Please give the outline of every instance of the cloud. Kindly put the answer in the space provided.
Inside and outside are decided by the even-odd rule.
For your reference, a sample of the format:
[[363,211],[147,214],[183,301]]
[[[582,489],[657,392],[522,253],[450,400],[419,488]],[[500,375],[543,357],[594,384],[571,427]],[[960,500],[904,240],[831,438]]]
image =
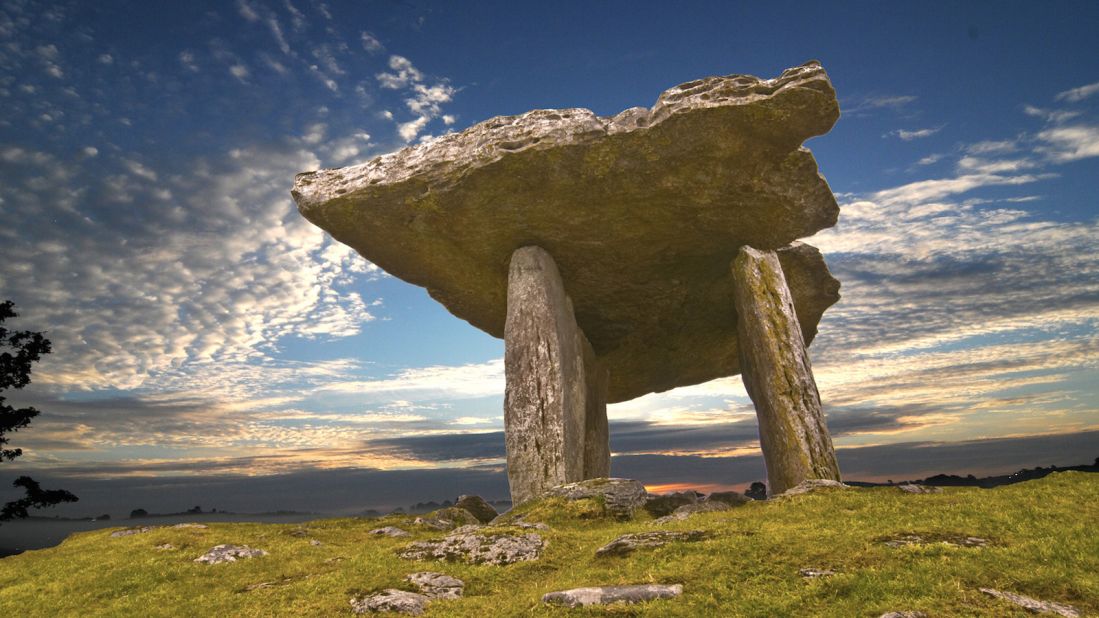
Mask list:
[[436,366],[406,369],[386,378],[366,380],[335,382],[324,387],[325,391],[337,393],[352,393],[362,395],[394,395],[400,393],[419,393],[423,396],[436,396],[448,399],[458,399],[488,397],[502,394],[505,386],[503,359],[495,359],[488,362],[455,366]]
[[1099,92],[1099,82],[1094,83],[1064,91],[1059,93],[1055,96],[1055,100],[1073,103],[1081,101],[1094,95]]
[[872,111],[885,109],[897,111],[903,108],[917,100],[917,96],[905,95],[874,95],[855,100],[852,104],[842,106],[841,110],[845,115],[854,116],[859,116],[866,115]]
[[1076,125],[1055,127],[1041,131],[1037,136],[1045,145],[1037,149],[1055,162],[1064,163],[1091,157],[1099,156],[1099,126],[1089,125]]
[[1025,105],[1024,112],[1028,115],[1038,117],[1043,119],[1050,123],[1057,124],[1065,122],[1081,115],[1081,112],[1070,110],[1051,110],[1037,107],[1030,105]]
[[382,88],[393,89],[395,90],[405,88],[412,84],[419,82],[423,79],[423,74],[417,69],[412,64],[407,58],[397,55],[392,55],[389,60],[389,67],[395,72],[391,73],[378,73],[376,77]]
[[936,128],[930,128],[914,130],[911,131],[902,129],[896,130],[883,135],[883,137],[895,136],[904,141],[910,141],[929,137],[939,132],[943,127],[938,127]]
[[249,69],[243,63],[239,63],[229,66],[229,73],[243,83],[246,83],[248,76],[249,78],[250,73]]
[[360,39],[363,49],[372,54],[379,53],[385,49],[383,44],[371,33],[364,31],[360,34]]
[[[445,80],[439,80],[430,85],[424,83],[425,75],[414,67],[409,60],[401,56],[392,55],[388,63],[393,72],[376,74],[376,78],[383,89],[408,90],[409,96],[404,99],[405,105],[416,117],[411,120],[398,123],[398,134],[405,143],[411,142],[420,134],[430,121],[441,116],[446,125],[452,124],[455,119],[451,116],[442,114],[442,104],[450,102],[457,90]],[[388,110],[385,114],[392,115]]]

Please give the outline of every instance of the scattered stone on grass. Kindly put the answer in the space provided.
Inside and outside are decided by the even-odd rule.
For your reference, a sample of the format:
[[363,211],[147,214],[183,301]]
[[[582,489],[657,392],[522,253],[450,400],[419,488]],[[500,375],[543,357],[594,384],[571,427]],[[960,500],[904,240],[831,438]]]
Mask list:
[[382,592],[360,598],[352,598],[350,602],[353,613],[362,614],[373,612],[392,612],[413,615],[422,615],[430,598],[422,594],[394,589],[387,589]]
[[388,526],[370,530],[368,534],[393,537],[403,537],[410,536],[410,533],[402,529],[392,526]]
[[645,504],[648,495],[643,484],[636,480],[616,478],[597,478],[562,485],[549,489],[542,497],[560,497],[571,500],[576,500],[592,498],[602,499],[605,511],[610,515],[620,520],[631,519],[635,509]]
[[540,522],[527,522],[520,520],[518,520],[509,525],[512,525],[524,529],[535,529],[545,531],[550,530],[550,526],[544,523]]
[[733,507],[738,506],[752,502],[752,499],[744,494],[733,491],[716,492],[709,495],[704,502],[709,503],[723,503]]
[[981,593],[1013,603],[1033,613],[1046,613],[1055,614],[1067,618],[1079,618],[1081,614],[1078,609],[1070,605],[1040,600],[1030,597],[1010,592],[1001,591],[989,588],[980,588]]
[[473,495],[462,495],[457,498],[454,506],[465,510],[472,514],[480,523],[485,524],[490,522],[499,515],[496,509],[479,496]]
[[682,506],[695,504],[699,502],[699,493],[692,490],[688,491],[648,496],[644,505],[645,510],[654,517],[662,517],[670,514],[678,508]]
[[417,572],[409,575],[405,578],[418,588],[422,594],[434,599],[456,599],[462,597],[464,586],[464,581],[442,573],[432,572]]
[[706,538],[706,533],[698,530],[692,531],[654,531],[626,534],[619,537],[596,551],[596,557],[615,557],[626,556],[638,549],[660,547],[669,542],[695,542]]
[[321,546],[322,544],[323,543],[316,539],[311,539],[310,541],[310,545],[315,547],[317,546]]
[[227,562],[234,562],[239,559],[256,557],[269,555],[266,551],[261,549],[251,548],[247,546],[239,545],[221,544],[214,547],[205,554],[194,560],[195,562],[199,562],[207,564],[215,564]]
[[158,550],[163,551],[169,551],[177,549],[173,544],[169,543],[165,543],[154,547]]
[[195,523],[179,523],[169,527],[177,529],[206,529],[209,527],[207,525]]
[[938,543],[960,547],[985,547],[991,542],[984,538],[954,533],[907,533],[886,537],[881,537],[877,539],[890,547],[897,548],[912,545],[928,545]]
[[828,488],[848,489],[851,487],[838,481],[827,479],[807,479],[794,487],[772,497],[772,499],[784,498],[808,493]]
[[289,535],[295,537],[299,538],[303,538],[308,535],[308,531],[304,528],[299,527],[288,532]]
[[813,578],[826,577],[836,575],[836,572],[831,570],[825,569],[803,568],[799,570],[799,575],[806,578]]
[[941,493],[942,489],[939,487],[914,484],[903,484],[895,486],[902,492],[912,494],[928,494]]
[[255,590],[279,587],[287,585],[293,582],[294,578],[285,577],[281,579],[273,581],[261,582],[246,586],[244,590],[250,592]]
[[324,560],[324,563],[336,563],[344,561],[347,558],[340,556],[335,556],[337,557],[332,557]]
[[890,611],[882,614],[879,618],[928,618],[928,616],[925,612],[919,611]]
[[141,526],[141,527],[119,530],[111,533],[109,537],[116,538],[145,533],[158,528],[158,526]]
[[594,587],[587,587],[547,593],[542,598],[543,603],[573,607],[624,603],[628,604],[675,597],[682,594],[682,585],[647,584],[641,585]]
[[451,507],[448,507],[431,512],[421,517],[414,518],[413,524],[422,526],[436,530],[449,530],[457,527],[469,525],[479,525],[481,522],[470,512],[462,508]]
[[507,565],[515,562],[535,560],[540,557],[545,543],[541,536],[535,533],[520,535],[472,533],[468,534],[451,534],[443,539],[415,542],[399,553],[402,558],[414,560],[436,560],[459,561],[475,564]]
[[708,512],[714,512],[730,510],[731,508],[726,502],[711,502],[707,501],[694,504],[689,504],[679,507],[671,514],[654,520],[654,525],[663,525],[675,521],[682,521],[697,513]]

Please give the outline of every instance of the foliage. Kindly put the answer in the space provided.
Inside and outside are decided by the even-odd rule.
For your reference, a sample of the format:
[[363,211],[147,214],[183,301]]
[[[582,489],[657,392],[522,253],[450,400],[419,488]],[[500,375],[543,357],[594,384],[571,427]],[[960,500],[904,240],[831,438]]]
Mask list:
[[[1093,532],[1099,517],[1099,474],[1060,471],[1044,479],[991,489],[947,488],[941,494],[911,495],[890,487],[823,491],[785,499],[752,502],[728,511],[699,514],[666,529],[707,531],[711,536],[702,542],[674,544],[613,559],[594,557],[595,550],[623,533],[658,529],[645,513],[630,523],[592,517],[586,508],[570,514],[559,500],[522,506],[528,520],[550,523],[542,559],[502,567],[402,560],[396,552],[414,541],[438,538],[444,534],[411,525],[412,515],[391,516],[378,520],[347,518],[288,525],[209,523],[208,529],[163,527],[119,538],[110,538],[111,528],[75,534],[56,547],[0,559],[0,610],[27,616],[349,616],[351,595],[391,588],[411,589],[404,576],[415,571],[441,571],[466,581],[465,598],[430,604],[426,616],[814,616],[829,617],[878,616],[888,611],[922,611],[931,616],[1025,617],[1030,614],[978,592],[984,586],[1077,606],[1085,616],[1099,613],[1099,536]],[[578,586],[648,583],[683,583],[683,597],[631,606],[570,610],[545,606],[539,601],[544,593]],[[962,533],[990,540],[986,547],[960,547],[940,543],[889,548],[880,539],[913,532],[933,539]],[[193,560],[221,543],[241,544],[270,551],[268,556],[208,567]],[[379,537],[368,531],[390,524],[413,532],[410,538]],[[835,576],[807,579],[797,572],[806,567],[836,571]]]
[[[32,365],[40,360],[41,356],[51,352],[51,343],[40,332],[24,331],[10,331],[3,325],[7,319],[17,317],[12,301],[0,302],[0,361],[0,393],[10,388],[21,389],[30,383]],[[14,481],[13,486],[24,489],[25,497],[5,504],[0,509],[0,521],[28,517],[28,508],[44,508],[64,502],[75,502],[78,498],[66,490],[43,490],[37,482],[26,476],[21,476]],[[27,427],[40,412],[34,407],[16,408],[5,403],[6,398],[0,395],[0,461],[10,461],[22,455],[22,448],[4,448],[9,442],[6,435]]]

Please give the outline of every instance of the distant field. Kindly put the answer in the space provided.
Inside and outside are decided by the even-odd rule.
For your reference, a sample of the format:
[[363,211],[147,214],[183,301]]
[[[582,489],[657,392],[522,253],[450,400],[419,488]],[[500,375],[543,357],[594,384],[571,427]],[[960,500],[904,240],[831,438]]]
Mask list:
[[[432,602],[426,616],[793,616],[876,617],[887,611],[920,610],[931,616],[1028,616],[1032,614],[978,592],[984,586],[1076,606],[1086,616],[1099,614],[1099,475],[1065,471],[1040,480],[992,489],[948,488],[936,495],[909,495],[889,487],[824,491],[785,499],[752,503],[724,512],[701,514],[659,529],[706,531],[710,539],[639,551],[625,558],[595,558],[595,550],[623,533],[658,529],[644,513],[631,522],[592,517],[593,506],[557,500],[519,507],[529,520],[550,524],[545,552],[539,560],[500,566],[408,561],[395,555],[412,541],[438,538],[445,534],[412,526],[408,517],[322,519],[303,524],[223,523],[204,529],[163,529],[112,539],[106,529],[75,534],[59,546],[0,560],[0,611],[21,616],[348,616],[351,596],[388,588],[410,589],[403,577],[415,571],[441,571],[466,582],[463,599]],[[542,605],[542,594],[567,588],[637,583],[683,584],[683,596],[631,606],[572,610]],[[269,555],[228,564],[202,565],[193,559],[220,543],[244,544],[269,551]],[[414,534],[404,539],[369,535],[368,530],[385,525],[401,526]],[[889,547],[884,540],[917,533],[927,543]],[[828,569],[837,574],[813,579],[798,575],[801,568]],[[967,547],[939,541],[979,536],[984,546]],[[169,542],[175,550],[155,549]]]

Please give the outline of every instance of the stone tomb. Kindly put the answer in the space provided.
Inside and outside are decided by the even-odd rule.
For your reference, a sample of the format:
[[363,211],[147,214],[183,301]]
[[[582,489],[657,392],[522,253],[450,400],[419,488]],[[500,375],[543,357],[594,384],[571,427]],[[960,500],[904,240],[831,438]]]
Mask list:
[[512,499],[519,504],[556,485],[610,474],[606,404],[741,373],[757,409],[771,490],[777,494],[807,478],[840,478],[806,351],[824,310],[838,300],[838,286],[815,247],[795,241],[835,224],[839,209],[804,140],[828,132],[840,115],[834,90],[820,63],[810,62],[767,80],[741,75],[700,79],[666,90],[651,109],[634,108],[603,118],[586,109],[535,110],[521,115],[496,117],[466,129],[350,167],[298,174],[292,194],[305,217],[391,274],[422,287],[457,316],[506,342],[505,428]]

